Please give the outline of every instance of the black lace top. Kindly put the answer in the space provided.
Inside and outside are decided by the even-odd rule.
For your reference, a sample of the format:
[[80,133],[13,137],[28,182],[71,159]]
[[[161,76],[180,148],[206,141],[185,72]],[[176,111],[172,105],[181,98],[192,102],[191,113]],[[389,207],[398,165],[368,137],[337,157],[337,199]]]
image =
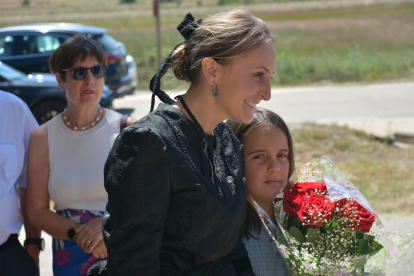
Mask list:
[[[221,141],[220,164],[225,170],[220,183],[212,180],[212,166],[205,152],[206,144],[202,136],[196,129],[194,124],[178,109],[169,105],[161,104],[156,110],[138,121],[119,135],[108,157],[104,171],[105,185],[109,198],[103,220],[104,239],[108,250],[108,261],[94,266],[90,272],[106,272],[110,275],[254,275],[243,243],[244,225],[246,210],[245,180],[243,176],[244,160],[241,144],[226,124],[220,123],[215,130],[215,136]],[[233,189],[232,193],[219,192],[225,187]]]

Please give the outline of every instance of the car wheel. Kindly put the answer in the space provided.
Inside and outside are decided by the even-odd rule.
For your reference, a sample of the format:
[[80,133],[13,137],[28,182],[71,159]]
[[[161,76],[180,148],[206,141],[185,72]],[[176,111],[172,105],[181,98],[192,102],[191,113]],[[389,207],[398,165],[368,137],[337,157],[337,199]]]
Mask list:
[[60,100],[46,100],[39,103],[32,108],[32,112],[35,118],[39,124],[40,125],[48,121],[54,117],[55,116],[61,113],[65,109],[66,105],[66,103]]

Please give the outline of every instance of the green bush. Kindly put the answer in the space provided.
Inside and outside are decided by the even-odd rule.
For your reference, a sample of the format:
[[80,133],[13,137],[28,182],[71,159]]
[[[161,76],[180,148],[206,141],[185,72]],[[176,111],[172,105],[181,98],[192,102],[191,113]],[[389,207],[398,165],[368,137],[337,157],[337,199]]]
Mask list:
[[[244,0],[218,0],[218,5],[224,5],[239,4],[243,2],[244,2]],[[247,0],[245,1],[250,1],[251,0]]]
[[414,49],[401,49],[378,51],[367,49],[360,50],[346,49],[333,49],[327,50],[317,49],[315,50],[282,50],[278,52],[277,65],[277,71],[272,83],[280,85],[301,84],[320,82],[345,82],[368,81],[383,79],[389,79],[401,77],[414,77]]

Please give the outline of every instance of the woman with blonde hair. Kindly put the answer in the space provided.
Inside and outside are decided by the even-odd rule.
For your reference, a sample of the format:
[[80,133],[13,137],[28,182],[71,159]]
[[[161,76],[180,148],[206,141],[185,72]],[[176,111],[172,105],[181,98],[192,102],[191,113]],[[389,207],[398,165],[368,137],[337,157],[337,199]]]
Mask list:
[[[109,198],[103,221],[104,238],[108,249],[108,260],[95,265],[90,271],[91,274],[129,275],[254,275],[243,241],[246,206],[245,181],[243,176],[244,160],[241,144],[223,120],[232,119],[247,124],[251,122],[256,104],[270,99],[270,81],[276,64],[275,38],[270,32],[267,24],[246,11],[237,10],[213,15],[203,21],[196,21],[189,13],[177,28],[186,40],[174,48],[167,57],[150,84],[151,90],[164,102],[155,110],[122,133],[116,141],[105,166],[105,185]],[[177,79],[191,82],[188,91],[175,102],[160,89],[160,79],[171,66]]]
[[[62,44],[50,57],[50,69],[55,75],[59,85],[66,97],[68,104],[64,112],[36,129],[31,135],[28,153],[28,182],[27,186],[28,196],[27,208],[29,217],[34,226],[53,236],[53,275],[86,275],[88,268],[98,260],[107,258],[107,250],[103,240],[101,228],[102,217],[107,201],[107,195],[104,188],[103,170],[105,161],[114,141],[122,127],[131,125],[136,119],[129,117],[121,127],[123,117],[120,113],[99,107],[104,85],[107,62],[103,49],[97,42],[82,35],[77,35]],[[54,202],[55,213],[49,209],[50,199]]]

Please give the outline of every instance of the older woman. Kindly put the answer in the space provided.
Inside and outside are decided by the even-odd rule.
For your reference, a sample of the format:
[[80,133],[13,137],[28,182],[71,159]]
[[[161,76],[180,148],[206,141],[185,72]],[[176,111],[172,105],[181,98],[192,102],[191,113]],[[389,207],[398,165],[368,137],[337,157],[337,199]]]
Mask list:
[[[54,275],[65,275],[86,274],[89,267],[99,259],[107,258],[107,251],[103,239],[101,228],[102,217],[107,201],[107,194],[104,188],[103,177],[103,168],[108,154],[121,128],[122,115],[114,111],[101,108],[99,104],[103,89],[107,63],[103,49],[97,42],[82,35],[78,35],[63,43],[50,57],[50,68],[67,98],[68,105],[63,113],[37,128],[31,135],[28,156],[28,214],[32,223],[38,228],[47,232],[53,237],[53,267]],[[136,119],[129,116],[125,126],[131,125]],[[49,209],[50,200],[54,201],[56,213]]]

